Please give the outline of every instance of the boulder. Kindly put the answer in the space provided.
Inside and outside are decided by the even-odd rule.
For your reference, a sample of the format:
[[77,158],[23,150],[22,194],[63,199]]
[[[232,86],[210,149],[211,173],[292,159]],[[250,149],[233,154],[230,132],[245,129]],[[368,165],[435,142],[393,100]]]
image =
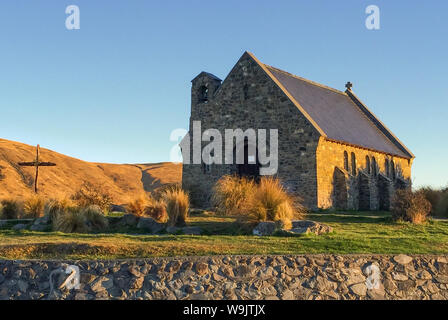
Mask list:
[[297,234],[302,234],[313,233],[317,235],[328,233],[333,231],[333,228],[327,225],[307,220],[294,220],[296,221],[292,221],[292,227],[289,231],[290,233]]
[[186,235],[201,235],[202,233],[202,229],[199,227],[183,227],[182,229],[182,233]]
[[125,214],[120,220],[119,224],[125,226],[135,227],[138,225],[139,221],[140,218],[135,215],[131,214]]
[[169,226],[166,228],[166,232],[170,234],[178,234],[176,233],[180,232],[181,228],[173,226]]
[[165,228],[164,224],[159,223],[154,220],[155,219],[149,218],[140,218],[137,225],[137,228],[152,233],[157,233],[161,232]]
[[257,236],[267,236],[271,235],[275,232],[277,228],[277,224],[275,222],[269,221],[265,221],[267,222],[260,222],[253,230],[253,234]]
[[12,229],[13,230],[19,231],[22,230],[27,229],[28,225],[26,224],[17,224],[13,226]]
[[48,226],[49,225],[41,224],[43,225],[39,224],[33,224],[30,228],[31,231],[37,231],[42,232],[47,230]]
[[110,207],[110,212],[121,212],[125,213],[126,212],[126,208],[124,206],[112,204]]
[[49,216],[47,215],[44,216],[39,218],[38,218],[34,220],[33,225],[37,226],[40,225],[40,226],[44,225],[48,225],[50,222]]

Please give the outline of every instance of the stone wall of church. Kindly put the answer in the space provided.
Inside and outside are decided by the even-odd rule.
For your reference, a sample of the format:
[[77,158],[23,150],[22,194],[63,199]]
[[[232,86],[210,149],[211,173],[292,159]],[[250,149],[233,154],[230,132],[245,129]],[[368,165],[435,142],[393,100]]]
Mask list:
[[[392,196],[395,189],[410,185],[412,160],[406,159],[326,140],[322,137],[319,142],[316,155],[317,163],[318,208],[329,208],[363,210],[387,210]],[[343,195],[346,191],[347,199],[344,206]],[[355,156],[355,165],[352,164],[352,152]],[[346,151],[348,159],[346,161],[344,153]],[[339,189],[345,185],[346,190]],[[387,162],[390,169],[385,168]],[[370,161],[370,170],[367,166]]]
[[[301,196],[307,206],[315,208],[317,201],[316,166],[315,157],[319,134],[287,97],[258,64],[246,53],[238,62],[218,89],[213,93],[216,84],[215,80],[206,74],[195,79],[192,86],[192,110],[190,122],[190,133],[192,122],[200,119],[203,131],[210,128],[218,129],[224,136],[224,129],[268,129],[277,129],[279,138],[278,161],[278,176],[286,187],[292,192]],[[213,186],[219,178],[226,174],[232,174],[236,172],[236,165],[223,165],[213,164],[209,166],[202,165],[183,164],[183,187],[191,191],[195,204],[206,208],[210,203],[210,197]],[[196,98],[200,88],[209,85],[212,89],[207,102],[201,102]],[[204,147],[210,142],[203,142]]]

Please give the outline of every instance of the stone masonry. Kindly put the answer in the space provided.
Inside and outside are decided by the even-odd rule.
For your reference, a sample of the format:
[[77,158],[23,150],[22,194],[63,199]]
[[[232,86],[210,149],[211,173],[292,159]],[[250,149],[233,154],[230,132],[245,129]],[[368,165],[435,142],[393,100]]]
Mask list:
[[[314,300],[419,299],[448,299],[448,263],[447,256],[420,255],[408,256],[402,255],[304,255],[282,256],[225,256],[158,258],[135,260],[95,261],[0,261],[0,300],[51,299],[81,300],[108,299],[166,300],[189,299],[253,299]],[[66,275],[54,276],[54,290],[50,297],[50,274],[63,263],[78,266],[82,275],[79,289],[66,290],[57,288],[65,280]],[[379,272],[378,281],[371,280],[373,265]]]

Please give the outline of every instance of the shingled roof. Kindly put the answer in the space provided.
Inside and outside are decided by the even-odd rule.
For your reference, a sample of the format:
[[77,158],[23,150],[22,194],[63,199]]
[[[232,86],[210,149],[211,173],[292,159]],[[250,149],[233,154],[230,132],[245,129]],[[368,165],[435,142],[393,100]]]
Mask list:
[[312,123],[325,138],[339,142],[406,158],[413,158],[414,156],[393,134],[354,94],[351,90],[343,92],[294,75],[279,69],[261,63],[251,54],[250,54],[263,68],[266,72],[281,88]]

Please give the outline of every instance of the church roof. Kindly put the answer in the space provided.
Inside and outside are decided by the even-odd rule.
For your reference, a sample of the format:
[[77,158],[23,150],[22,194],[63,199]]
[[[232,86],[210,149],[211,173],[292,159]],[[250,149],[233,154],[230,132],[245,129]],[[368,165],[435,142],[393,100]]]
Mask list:
[[413,158],[414,156],[393,134],[354,94],[351,90],[343,92],[294,75],[276,68],[263,64],[250,54],[262,67],[266,72],[281,88],[299,109],[325,138],[339,142],[406,158]]

